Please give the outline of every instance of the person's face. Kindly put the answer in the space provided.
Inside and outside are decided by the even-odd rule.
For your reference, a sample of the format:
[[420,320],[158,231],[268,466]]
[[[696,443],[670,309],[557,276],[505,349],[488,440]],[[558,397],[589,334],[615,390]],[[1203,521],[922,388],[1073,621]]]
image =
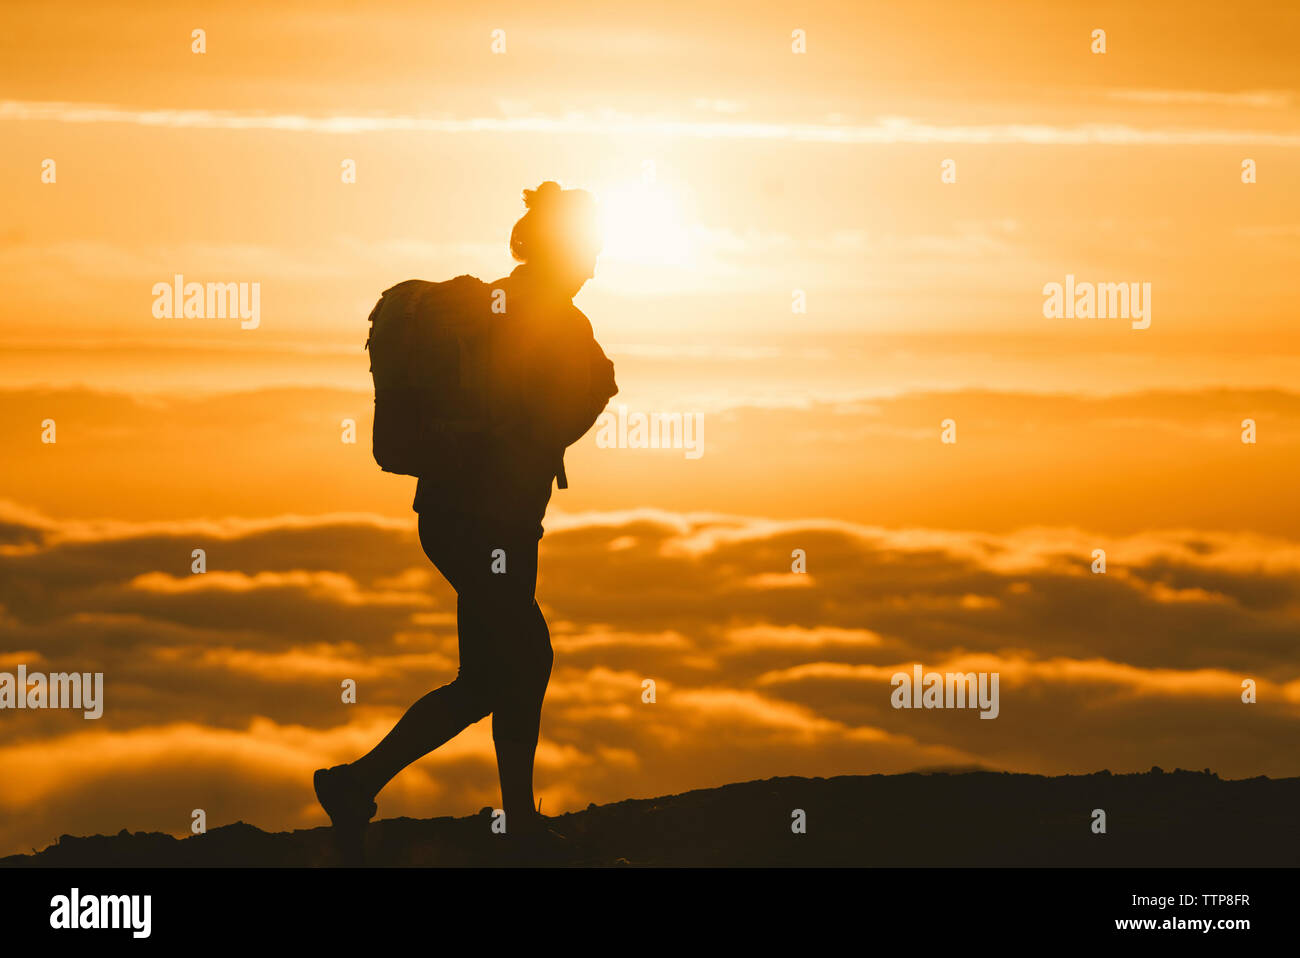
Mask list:
[[571,296],[576,294],[588,280],[594,278],[599,250],[590,249],[580,253],[575,257],[571,279],[574,285]]
[[543,270],[558,291],[570,299],[576,295],[590,278],[594,277],[599,248],[589,246],[573,250]]

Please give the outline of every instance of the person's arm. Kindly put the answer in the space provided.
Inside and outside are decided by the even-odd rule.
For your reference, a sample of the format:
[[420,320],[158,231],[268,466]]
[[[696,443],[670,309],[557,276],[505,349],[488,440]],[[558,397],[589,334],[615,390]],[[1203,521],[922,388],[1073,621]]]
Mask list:
[[618,392],[613,365],[594,338],[590,323],[579,311],[580,323],[575,323],[568,335],[558,335],[541,350],[534,368],[532,419],[534,435],[544,444],[565,448],[578,440],[590,429],[611,398]]
[[572,406],[565,411],[564,421],[561,425],[560,437],[566,447],[581,438],[594,424],[607,405],[609,400],[618,392],[613,365],[594,338],[590,336],[586,341],[586,389],[576,395]]

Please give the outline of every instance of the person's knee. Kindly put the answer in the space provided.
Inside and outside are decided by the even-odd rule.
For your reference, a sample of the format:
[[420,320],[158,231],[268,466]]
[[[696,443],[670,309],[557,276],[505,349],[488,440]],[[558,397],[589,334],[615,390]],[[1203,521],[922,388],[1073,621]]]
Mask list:
[[454,689],[462,712],[470,723],[477,722],[494,711],[497,690],[494,683],[488,679],[475,673],[467,674],[463,672],[449,686]]
[[520,619],[521,644],[526,670],[531,677],[545,685],[553,666],[554,656],[548,628],[539,608],[534,603]]
[[464,686],[464,694],[474,702],[478,717],[493,710],[498,703],[531,699],[548,685],[554,657],[547,625],[535,602],[502,601],[494,606],[476,604],[474,610],[481,615],[483,633],[475,638],[488,653],[477,655],[471,668],[464,661],[456,683]]
[[549,635],[545,635],[538,641],[536,650],[534,654],[536,674],[544,681],[548,680],[554,664],[554,652],[549,639]]

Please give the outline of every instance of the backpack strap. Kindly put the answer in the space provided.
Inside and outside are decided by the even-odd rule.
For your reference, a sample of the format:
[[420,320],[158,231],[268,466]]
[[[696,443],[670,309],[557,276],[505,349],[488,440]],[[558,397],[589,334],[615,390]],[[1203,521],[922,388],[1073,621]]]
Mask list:
[[567,476],[564,463],[564,454],[561,452],[557,469],[555,476],[558,489],[567,489],[568,485]]

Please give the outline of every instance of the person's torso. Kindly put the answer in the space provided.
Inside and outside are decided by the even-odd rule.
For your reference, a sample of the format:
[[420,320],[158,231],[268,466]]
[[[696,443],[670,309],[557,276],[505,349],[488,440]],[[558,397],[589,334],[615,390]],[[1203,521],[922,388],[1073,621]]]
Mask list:
[[450,509],[512,522],[540,524],[547,508],[557,472],[562,468],[563,446],[548,441],[528,425],[538,411],[535,407],[555,400],[536,387],[538,366],[550,363],[590,334],[590,326],[582,312],[569,301],[542,296],[516,272],[489,285],[492,290],[504,292],[504,299],[494,298],[505,310],[493,313],[488,320],[498,325],[493,350],[493,429],[464,439],[456,466],[435,475],[419,477],[413,508],[418,512]]

